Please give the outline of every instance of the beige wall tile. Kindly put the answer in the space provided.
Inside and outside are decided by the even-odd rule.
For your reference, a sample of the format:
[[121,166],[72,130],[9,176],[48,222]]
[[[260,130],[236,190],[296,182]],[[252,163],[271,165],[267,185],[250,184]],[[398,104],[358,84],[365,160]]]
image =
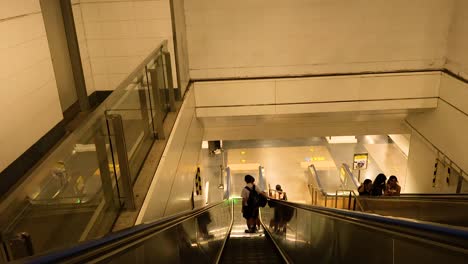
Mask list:
[[435,68],[443,66],[451,11],[450,1],[442,0],[417,0],[409,2],[404,0],[386,1],[348,1],[344,0],[318,1],[287,1],[275,0],[251,1],[245,0],[232,2],[227,0],[214,1],[206,0],[187,0],[185,6],[189,59],[192,78],[243,77],[301,74],[394,70],[422,68]]
[[232,81],[230,82],[201,82],[195,84],[195,97],[197,106],[221,106],[244,105],[267,104],[275,104],[275,85],[274,81]]
[[468,78],[468,51],[466,47],[468,46],[468,1],[462,0],[454,0],[454,11],[451,25],[450,30],[448,37],[448,41],[447,62],[446,67],[452,71],[463,76],[464,78]]
[[39,1],[35,0],[3,0],[1,1],[0,2],[0,19],[5,19],[23,15],[31,14],[32,13],[39,13],[41,9],[40,10],[40,6]]

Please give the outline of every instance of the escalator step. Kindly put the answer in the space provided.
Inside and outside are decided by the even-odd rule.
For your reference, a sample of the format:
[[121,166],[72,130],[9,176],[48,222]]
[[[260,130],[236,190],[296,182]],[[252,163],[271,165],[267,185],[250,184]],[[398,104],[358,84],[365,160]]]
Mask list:
[[264,237],[254,237],[234,238],[230,238],[227,242],[221,261],[223,263],[284,263],[282,259],[276,249],[273,243],[267,237],[263,236]]

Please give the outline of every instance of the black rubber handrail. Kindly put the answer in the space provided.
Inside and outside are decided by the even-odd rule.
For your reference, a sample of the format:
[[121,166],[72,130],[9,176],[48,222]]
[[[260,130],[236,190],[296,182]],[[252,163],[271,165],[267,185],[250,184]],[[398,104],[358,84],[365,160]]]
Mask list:
[[228,200],[223,201],[197,209],[182,212],[150,223],[146,223],[122,230],[108,235],[102,238],[79,243],[69,248],[56,250],[51,252],[18,260],[12,263],[55,263],[59,262],[76,263],[84,263],[88,260],[94,259],[105,254],[110,254],[113,252],[119,252],[131,244],[138,241],[143,241],[148,239],[161,231],[181,223],[187,220],[202,214],[217,206],[224,204]]
[[383,228],[389,231],[394,231],[400,234],[403,233],[409,235],[441,242],[445,244],[455,246],[464,250],[468,250],[468,229],[466,228],[447,225],[417,220],[400,218],[384,216],[361,212],[317,206],[294,203],[271,199],[274,202],[285,206],[308,211],[335,218],[340,220],[347,221],[371,227]]
[[391,201],[409,201],[413,202],[417,201],[432,202],[464,202],[468,203],[468,196],[452,195],[440,195],[434,196],[430,195],[418,196],[419,195],[411,196],[402,195],[400,196],[357,196],[358,199],[363,200],[368,200]]

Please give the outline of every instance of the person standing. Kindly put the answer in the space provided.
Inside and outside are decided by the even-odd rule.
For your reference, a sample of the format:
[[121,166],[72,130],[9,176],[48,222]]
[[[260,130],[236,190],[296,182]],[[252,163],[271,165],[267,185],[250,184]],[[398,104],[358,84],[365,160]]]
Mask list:
[[256,233],[256,225],[258,220],[259,212],[258,198],[260,194],[256,191],[255,178],[250,175],[246,175],[244,179],[247,185],[242,189],[241,193],[242,201],[242,214],[246,221],[247,229],[244,231],[247,233]]
[[384,192],[386,189],[386,180],[387,180],[386,176],[382,173],[378,174],[374,181],[372,185],[373,187],[371,193],[372,196],[382,196]]
[[366,179],[363,183],[358,189],[359,195],[362,196],[367,196],[371,195],[372,191],[372,181],[370,179]]
[[398,180],[396,176],[392,175],[393,176],[390,176],[387,182],[385,193],[384,195],[387,196],[398,196],[400,195],[401,189],[400,185],[398,184]]

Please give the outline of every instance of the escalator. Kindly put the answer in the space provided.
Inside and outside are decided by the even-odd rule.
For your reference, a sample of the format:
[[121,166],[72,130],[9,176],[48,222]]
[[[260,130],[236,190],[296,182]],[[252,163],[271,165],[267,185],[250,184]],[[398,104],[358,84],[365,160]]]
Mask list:
[[357,191],[359,184],[358,180],[351,171],[350,167],[343,163],[338,173],[332,174],[317,170],[313,164],[309,168],[310,187],[312,200],[312,204],[327,207],[338,208],[395,217],[400,217],[456,226],[468,227],[468,195],[464,194],[402,194],[399,196],[359,196]]
[[240,200],[234,203],[233,210],[233,223],[230,234],[223,251],[220,261],[220,263],[285,263],[281,255],[276,248],[268,232],[265,227],[261,227],[258,232],[253,234],[245,233],[246,226],[246,222],[241,213],[241,203]]
[[[449,226],[413,220],[400,219],[346,210],[313,206],[273,200],[266,207],[261,209],[261,219],[264,231],[246,236],[243,231],[245,224],[240,215],[240,202],[235,198],[195,210],[185,212],[150,223],[139,225],[98,239],[80,243],[72,247],[38,256],[21,259],[17,263],[217,263],[311,263],[411,263],[465,263],[468,256],[468,230]],[[278,213],[280,214],[279,222],[272,221]],[[281,216],[288,211],[289,217]],[[282,226],[278,230],[275,225]]]

